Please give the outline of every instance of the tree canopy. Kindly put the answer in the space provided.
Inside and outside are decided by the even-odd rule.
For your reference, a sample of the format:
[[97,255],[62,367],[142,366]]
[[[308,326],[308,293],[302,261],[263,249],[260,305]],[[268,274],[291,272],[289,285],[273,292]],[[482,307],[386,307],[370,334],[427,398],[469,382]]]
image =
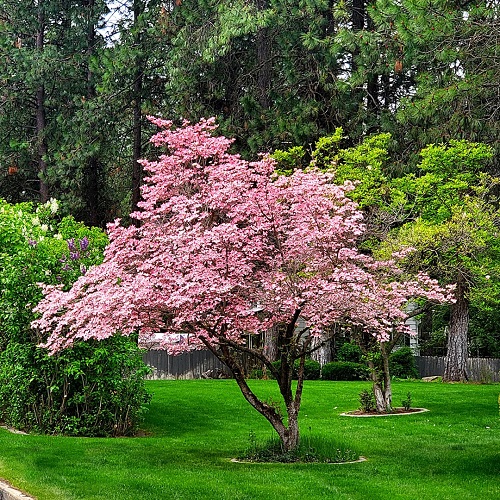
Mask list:
[[[215,127],[212,119],[176,128],[169,120],[152,119],[162,130],[151,139],[153,143],[168,150],[155,161],[142,161],[149,174],[142,191],[141,211],[132,215],[142,224],[126,228],[115,222],[109,226],[110,242],[102,265],[93,267],[67,291],[51,286],[45,287],[46,295],[37,308],[42,315],[32,325],[50,335],[45,345],[53,352],[72,345],[76,339],[108,338],[118,331],[127,336],[136,330],[143,339],[160,331],[164,333],[164,346],[172,353],[207,347],[230,368],[246,399],[271,422],[288,450],[298,444],[297,416],[301,398],[303,373],[299,374],[299,384],[293,396],[291,384],[294,360],[301,359],[302,370],[306,354],[311,353],[313,338],[327,338],[329,325],[340,323],[363,330],[380,340],[387,340],[394,331],[407,331],[405,307],[411,297],[422,297],[437,302],[447,301],[450,292],[422,273],[409,280],[395,266],[400,256],[384,261],[377,261],[357,249],[357,241],[364,229],[361,211],[346,196],[352,185],[335,185],[331,175],[313,170],[275,178],[273,160],[267,156],[256,162],[248,162],[228,151],[232,141],[211,135]],[[287,412],[288,427],[274,407],[257,398],[245,380],[239,355],[243,351],[264,364],[277,379]],[[253,348],[248,336],[257,336],[272,328],[278,329],[279,370],[260,347]],[[306,320],[307,328],[298,328],[299,316]]]

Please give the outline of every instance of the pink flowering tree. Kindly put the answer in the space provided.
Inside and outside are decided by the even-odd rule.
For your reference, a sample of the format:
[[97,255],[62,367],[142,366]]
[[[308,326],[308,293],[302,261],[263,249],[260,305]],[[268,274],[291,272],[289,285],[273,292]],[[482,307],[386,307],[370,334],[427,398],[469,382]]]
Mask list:
[[[135,226],[123,227],[118,221],[108,226],[110,241],[103,264],[92,268],[67,292],[55,287],[45,287],[45,297],[36,310],[41,314],[34,326],[49,335],[45,345],[52,353],[69,346],[78,339],[103,339],[119,333],[126,335],[137,331],[143,340],[158,332],[165,332],[164,348],[173,354],[196,349],[208,349],[227,365],[248,402],[268,420],[279,435],[285,450],[295,449],[299,441],[298,415],[302,397],[304,360],[310,353],[315,339],[326,340],[328,328],[332,323],[346,323],[365,330],[379,340],[387,340],[393,331],[405,331],[405,305],[411,297],[422,297],[439,302],[446,299],[445,292],[424,274],[409,283],[398,281],[395,262],[377,262],[357,250],[356,243],[364,228],[360,211],[344,194],[353,187],[348,183],[337,187],[330,175],[316,171],[298,172],[289,177],[275,177],[273,160],[265,156],[253,163],[228,152],[232,140],[213,136],[215,126],[213,118],[175,128],[170,120],[150,119],[161,129],[151,141],[166,152],[155,161],[142,161],[149,175],[142,190],[141,210],[132,216],[140,222]],[[243,353],[259,362],[276,378],[285,412],[261,398],[248,386],[241,360]],[[274,365],[262,348],[252,346],[248,339],[272,328],[276,329],[279,366]],[[293,363],[300,359],[296,389],[292,388]],[[183,333],[184,342],[169,342],[178,333]],[[298,328],[299,316],[306,321],[308,328]]]

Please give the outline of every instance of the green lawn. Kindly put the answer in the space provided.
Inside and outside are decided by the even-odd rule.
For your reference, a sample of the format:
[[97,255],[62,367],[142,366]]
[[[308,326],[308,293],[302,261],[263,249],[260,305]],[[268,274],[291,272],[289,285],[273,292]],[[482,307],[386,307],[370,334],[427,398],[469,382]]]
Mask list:
[[[349,446],[368,458],[367,462],[351,464],[242,464],[229,461],[249,445],[249,433],[254,432],[260,441],[271,437],[270,425],[245,402],[233,380],[198,380],[193,381],[151,381],[147,384],[154,396],[144,427],[148,437],[111,439],[32,436],[16,435],[0,428],[0,476],[41,500],[72,499],[134,500],[193,499],[281,499],[345,499],[482,500],[500,498],[500,421],[498,405],[499,385],[473,385],[412,382],[397,382],[394,386],[394,401],[396,405],[411,391],[413,405],[429,408],[430,412],[415,415],[368,418],[340,417],[339,413],[357,408],[359,391],[370,386],[365,382],[306,382],[300,420],[302,432],[330,437],[334,441]],[[274,395],[274,383],[270,381],[251,381],[262,393]]]

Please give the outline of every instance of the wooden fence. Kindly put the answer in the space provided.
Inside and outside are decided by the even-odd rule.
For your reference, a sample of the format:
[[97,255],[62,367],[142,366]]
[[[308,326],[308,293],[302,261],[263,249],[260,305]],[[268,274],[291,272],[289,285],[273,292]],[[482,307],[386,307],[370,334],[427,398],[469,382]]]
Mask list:
[[[188,379],[223,376],[231,376],[229,371],[210,351],[195,351],[175,356],[168,356],[165,351],[149,350],[144,355],[144,361],[151,367],[153,371],[149,378],[156,379]],[[500,359],[480,358],[468,358],[468,373],[470,381],[485,382],[500,382]],[[442,376],[444,372],[444,357],[415,356],[420,377],[433,376]],[[250,371],[251,367],[246,370]]]
[[[467,370],[470,381],[487,383],[500,381],[500,359],[486,358],[469,358],[467,364]],[[444,357],[418,356],[415,357],[420,377],[435,376],[442,376],[444,372]]]
[[194,351],[174,356],[168,355],[165,351],[157,350],[149,350],[143,356],[144,362],[152,368],[152,374],[147,378],[156,379],[192,379],[203,378],[210,374],[211,375],[223,373],[230,377],[230,371],[209,351]]

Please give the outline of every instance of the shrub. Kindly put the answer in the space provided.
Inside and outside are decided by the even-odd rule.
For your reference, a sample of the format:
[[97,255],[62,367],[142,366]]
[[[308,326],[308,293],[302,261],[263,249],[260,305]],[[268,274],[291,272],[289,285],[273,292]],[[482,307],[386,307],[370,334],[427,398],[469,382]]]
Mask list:
[[70,217],[57,220],[57,202],[53,200],[36,208],[30,204],[11,205],[0,199],[0,420],[14,427],[41,432],[81,435],[113,435],[133,433],[140,422],[147,400],[143,377],[147,370],[135,341],[118,336],[103,342],[80,342],[66,352],[56,356],[48,356],[47,351],[36,346],[45,340],[29,327],[34,317],[32,310],[43,295],[38,283],[68,287],[92,265],[100,263],[107,240],[105,233],[97,228],[89,228]]
[[[320,363],[314,360],[310,359],[306,359],[304,366],[304,380],[318,380],[320,377],[321,367]],[[294,374],[297,375],[300,364],[300,360],[296,360],[294,364]]]
[[412,403],[411,392],[407,392],[407,396],[406,399],[402,400],[402,407],[407,411],[409,411],[411,408]]
[[369,371],[367,367],[359,363],[338,361],[327,363],[322,367],[321,378],[325,380],[347,381],[352,380],[366,380],[369,376]]
[[277,172],[283,175],[291,175],[296,169],[303,168],[306,166],[305,156],[306,158],[306,152],[302,146],[295,146],[285,151],[281,150],[275,150],[271,155],[276,162],[276,168]]
[[337,361],[360,363],[363,355],[361,348],[356,344],[348,342],[342,345],[339,349],[337,353]]
[[372,389],[371,391],[365,389],[359,394],[360,400],[360,405],[359,409],[366,413],[372,412],[376,410],[376,403],[374,394]]
[[403,347],[391,353],[389,357],[389,368],[392,376],[400,378],[418,378],[419,374],[417,368],[413,351],[410,347]]
[[251,379],[260,379],[264,378],[264,372],[262,369],[254,368],[248,374],[248,378]]
[[80,342],[56,356],[48,356],[45,351],[29,343],[11,343],[0,355],[0,420],[13,427],[27,431],[73,435],[104,436],[132,435],[137,431],[150,398],[144,387],[144,377],[150,369],[142,361],[142,352],[133,340],[119,335],[100,342],[94,341]]
[[[304,380],[316,380],[320,379],[321,367],[320,363],[314,360],[310,359],[306,359],[304,366]],[[293,372],[293,378],[297,380],[299,365],[300,367],[300,360],[296,360],[294,363]],[[282,361],[279,360],[272,363],[279,372]],[[268,375],[271,379],[271,375],[268,371]]]

